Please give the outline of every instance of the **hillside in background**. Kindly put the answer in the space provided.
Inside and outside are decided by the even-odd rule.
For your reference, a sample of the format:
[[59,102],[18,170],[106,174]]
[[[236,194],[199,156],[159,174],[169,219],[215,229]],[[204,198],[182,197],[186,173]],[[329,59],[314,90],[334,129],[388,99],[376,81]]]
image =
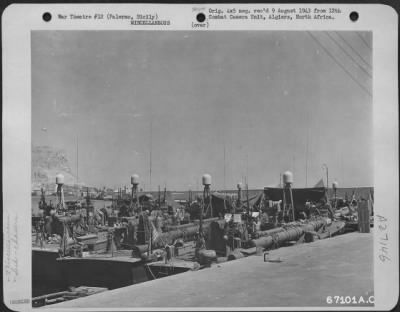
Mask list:
[[76,182],[76,178],[71,169],[67,159],[65,151],[61,149],[58,149],[47,146],[32,146],[32,165],[31,169],[32,185],[32,190],[37,190],[44,186],[51,188],[55,188],[55,179],[56,175],[60,173],[64,175],[66,185],[74,185]]
[[[76,185],[76,178],[72,171],[64,150],[46,146],[32,146],[32,165],[31,169],[32,179],[32,191],[39,191],[42,187],[46,190],[53,192],[55,188],[55,176],[60,173],[64,175],[65,181],[65,190],[75,189]],[[370,193],[373,197],[373,187],[364,187],[342,188],[337,188],[337,197],[351,198],[353,192],[358,199],[359,197],[368,198]],[[189,195],[189,191],[185,190],[183,191],[172,191],[174,198],[180,200],[187,199]],[[249,198],[262,191],[262,189],[254,190],[249,190]],[[151,193],[156,199],[158,196],[158,192],[145,190],[144,193]],[[324,187],[323,181],[321,179],[314,187]],[[332,187],[329,190],[329,196],[333,198],[334,194]],[[193,196],[202,195],[201,191],[197,192],[193,191]],[[236,193],[236,190],[227,190],[226,193]],[[80,182],[79,187],[86,186],[86,184]],[[112,194],[112,190],[108,193]]]

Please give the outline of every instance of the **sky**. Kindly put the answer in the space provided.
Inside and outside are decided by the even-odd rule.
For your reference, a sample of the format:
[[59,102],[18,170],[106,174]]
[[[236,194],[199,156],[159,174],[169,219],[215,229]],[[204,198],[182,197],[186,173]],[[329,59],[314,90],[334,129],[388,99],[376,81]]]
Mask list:
[[281,173],[289,169],[294,175],[294,187],[313,187],[322,177],[326,182],[326,170],[324,164],[328,167],[330,185],[336,179],[341,187],[373,186],[372,69],[372,35],[368,32],[240,31],[157,31],[33,31],[31,35],[32,61],[32,146],[46,145],[64,149],[74,175],[79,172],[79,181],[98,187],[115,187],[129,185],[131,174],[139,174],[142,187],[146,190],[157,190],[159,185],[172,190],[201,189],[201,177],[205,173],[212,175],[212,189],[235,189],[237,182],[248,182],[249,188],[260,188],[278,185]]

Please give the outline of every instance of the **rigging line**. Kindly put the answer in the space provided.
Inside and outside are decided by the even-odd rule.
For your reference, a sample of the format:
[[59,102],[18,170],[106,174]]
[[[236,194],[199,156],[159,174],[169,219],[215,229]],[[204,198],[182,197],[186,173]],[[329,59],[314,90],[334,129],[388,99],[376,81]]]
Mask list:
[[372,78],[371,74],[367,71],[355,60],[353,56],[344,49],[337,41],[334,37],[327,32],[328,37],[350,58],[353,62],[357,64],[360,69],[367,75],[368,75],[368,77]]
[[314,36],[308,31],[307,32],[311,37],[312,39],[318,43],[327,54],[337,65],[341,67],[346,74],[355,82],[371,97],[372,97],[372,95],[355,77],[351,75],[349,71],[335,58],[334,57],[325,46],[323,46],[321,42]]
[[355,48],[353,48],[351,44],[341,35],[340,34],[339,32],[335,31],[335,32],[346,44],[354,53],[358,55],[359,58],[370,68],[372,68],[372,66],[359,54]]
[[356,33],[367,47],[372,51],[372,48],[360,34],[361,33],[357,32]]

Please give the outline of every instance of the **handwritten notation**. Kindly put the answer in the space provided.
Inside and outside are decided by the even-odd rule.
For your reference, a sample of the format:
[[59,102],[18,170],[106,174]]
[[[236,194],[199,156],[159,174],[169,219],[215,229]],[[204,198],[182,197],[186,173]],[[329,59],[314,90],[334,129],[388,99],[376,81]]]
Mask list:
[[382,262],[391,261],[390,257],[389,256],[389,237],[387,231],[388,231],[387,218],[384,217],[380,215],[376,215],[377,220],[379,225],[378,224],[379,234],[379,238],[378,242],[379,246],[379,253],[378,257]]
[[18,252],[18,216],[16,215],[11,216],[9,213],[7,216],[5,232],[5,242],[4,240],[5,248],[5,253],[4,257],[5,265],[5,274],[8,282],[13,282],[13,283],[17,282],[17,278],[19,273],[18,268],[19,268],[17,252]]

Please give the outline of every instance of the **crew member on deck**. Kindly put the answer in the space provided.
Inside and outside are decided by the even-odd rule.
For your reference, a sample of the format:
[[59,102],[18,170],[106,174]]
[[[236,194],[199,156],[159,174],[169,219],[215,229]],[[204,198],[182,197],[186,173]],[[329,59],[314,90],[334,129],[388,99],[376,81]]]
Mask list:
[[320,205],[317,209],[317,210],[321,216],[327,217],[334,218],[334,213],[332,208],[330,204],[325,201],[325,199],[321,199],[320,204]]
[[304,213],[305,212],[308,218],[310,216],[311,208],[311,203],[307,198],[305,205]]
[[234,250],[235,248],[234,239],[237,235],[237,231],[236,226],[233,220],[233,218],[231,218],[228,223],[225,224],[224,234],[224,238],[226,241],[227,247],[231,248],[230,249],[230,250]]

